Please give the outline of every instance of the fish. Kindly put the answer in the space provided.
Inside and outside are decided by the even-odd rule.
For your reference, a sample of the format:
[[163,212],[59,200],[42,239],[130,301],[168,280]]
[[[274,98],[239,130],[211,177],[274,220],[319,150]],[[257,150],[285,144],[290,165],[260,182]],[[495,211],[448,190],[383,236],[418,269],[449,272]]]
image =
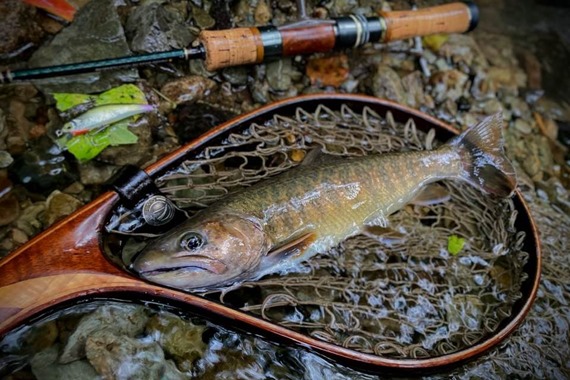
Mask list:
[[513,166],[504,154],[502,131],[502,114],[499,113],[468,129],[435,150],[413,151],[372,155],[298,167],[223,198],[152,241],[137,254],[130,266],[134,272],[147,281],[187,291],[219,289],[249,280],[255,280],[269,274],[291,272],[300,263],[319,253],[325,253],[349,237],[364,232],[368,228],[388,227],[387,217],[407,204],[429,184],[445,179],[465,181],[493,196],[510,197],[516,187],[516,176]]
[[152,105],[144,104],[109,104],[95,107],[64,124],[61,130],[64,133],[68,133],[75,137],[103,127],[132,116],[139,114],[153,111],[156,108]]

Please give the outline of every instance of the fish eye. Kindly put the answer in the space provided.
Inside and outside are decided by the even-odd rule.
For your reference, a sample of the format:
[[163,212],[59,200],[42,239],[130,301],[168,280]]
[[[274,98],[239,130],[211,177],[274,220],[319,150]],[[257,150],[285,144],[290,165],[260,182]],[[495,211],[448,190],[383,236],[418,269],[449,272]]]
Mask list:
[[203,237],[199,234],[195,232],[190,232],[183,235],[180,240],[180,244],[181,248],[188,251],[192,251],[197,249],[201,247],[204,243],[204,241]]

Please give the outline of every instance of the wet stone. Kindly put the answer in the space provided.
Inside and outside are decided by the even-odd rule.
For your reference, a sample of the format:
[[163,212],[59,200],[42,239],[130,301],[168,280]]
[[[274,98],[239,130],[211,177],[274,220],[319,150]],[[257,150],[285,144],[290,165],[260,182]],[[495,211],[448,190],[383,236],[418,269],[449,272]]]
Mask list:
[[287,91],[291,86],[292,81],[291,76],[292,68],[291,59],[281,59],[276,61],[268,63],[266,66],[267,71],[266,72],[267,81],[270,87],[273,91],[280,92]]
[[37,202],[21,210],[21,214],[15,222],[15,226],[22,231],[29,237],[33,236],[39,232],[43,229],[43,225],[39,218],[41,213],[43,213],[46,207],[45,202]]
[[163,351],[156,342],[149,342],[145,343],[133,338],[126,336],[119,336],[110,331],[101,330],[94,333],[87,338],[85,346],[86,356],[90,363],[101,376],[105,379],[162,379],[165,369],[165,360]]
[[194,361],[202,357],[206,349],[206,344],[202,341],[202,336],[205,330],[205,326],[199,326],[170,314],[162,313],[162,314],[151,317],[145,331],[157,341],[168,355],[174,358],[181,370],[188,371],[192,369]]
[[272,11],[270,7],[266,1],[264,0],[259,0],[254,12],[254,14],[255,20],[258,25],[263,25],[268,24],[272,17]]
[[0,226],[4,226],[10,224],[19,217],[20,211],[19,203],[16,195],[11,192],[8,193],[0,198]]
[[446,71],[435,72],[430,79],[433,89],[432,93],[437,103],[442,102],[448,99],[455,101],[463,95],[468,78],[467,75],[457,70],[450,70]]
[[4,0],[0,2],[0,15],[2,15],[0,25],[0,59],[10,57],[11,53],[17,55],[16,50],[24,48],[28,45],[40,42],[43,35],[41,28],[36,24],[34,16],[36,10],[31,6],[26,4],[22,1],[18,0]]
[[184,103],[191,103],[200,99],[210,91],[217,84],[212,80],[208,79],[198,75],[193,75],[180,78],[178,78],[168,82],[159,90],[164,96],[177,105]]
[[233,67],[229,67],[222,70],[222,74],[223,78],[233,85],[238,86],[246,84],[248,79],[248,71],[246,67],[242,66],[237,66]]
[[95,161],[91,161],[86,163],[82,164],[78,167],[80,178],[80,182],[84,185],[100,185],[106,183],[113,175],[118,169],[118,167],[114,165],[103,164]]
[[195,36],[190,32],[189,25],[185,24],[183,16],[174,9],[167,7],[159,2],[146,2],[135,9],[130,15],[127,21],[125,29],[127,34],[131,40],[130,45],[132,50],[136,52],[157,52],[185,48],[194,40]]
[[529,134],[531,133],[533,129],[531,125],[526,121],[522,119],[516,119],[514,123],[514,127],[520,132],[524,134]]
[[376,71],[372,78],[372,91],[374,96],[391,100],[401,103],[405,103],[405,93],[399,75],[390,67],[384,64],[377,65]]
[[192,9],[192,15],[195,21],[197,26],[202,29],[207,29],[211,28],[215,25],[215,21],[206,11],[199,7],[193,6]]
[[127,337],[132,337],[136,336],[142,332],[148,319],[145,309],[141,306],[135,305],[125,305],[113,305],[103,306],[99,308],[94,312],[82,318],[77,327],[68,340],[59,359],[61,363],[68,363],[85,357],[85,345],[88,338],[97,331],[105,331],[108,333],[116,335],[123,335]]
[[55,145],[48,137],[44,136],[30,145],[28,151],[17,157],[10,168],[11,173],[23,184],[30,190],[42,193],[48,193],[58,188],[63,188],[74,182],[70,166],[65,156],[58,149],[52,149]]
[[34,355],[30,362],[32,371],[36,379],[41,380],[81,379],[92,380],[100,379],[100,377],[91,365],[86,361],[75,361],[71,363],[62,365],[57,362],[59,347],[57,344]]
[[[100,0],[87,3],[76,15],[74,21],[55,36],[53,40],[36,51],[29,62],[30,67],[37,67],[95,60],[107,58],[132,55],[125,38],[122,25],[115,9],[114,0]],[[131,82],[138,78],[138,72],[132,68],[123,70],[109,70],[86,74],[60,77],[38,81],[34,83],[45,93],[62,92],[93,93],[104,91],[121,82]]]
[[44,216],[46,221],[46,225],[50,225],[64,217],[69,215],[79,208],[83,204],[79,200],[72,196],[61,192],[59,190],[55,190],[47,199],[47,208]]

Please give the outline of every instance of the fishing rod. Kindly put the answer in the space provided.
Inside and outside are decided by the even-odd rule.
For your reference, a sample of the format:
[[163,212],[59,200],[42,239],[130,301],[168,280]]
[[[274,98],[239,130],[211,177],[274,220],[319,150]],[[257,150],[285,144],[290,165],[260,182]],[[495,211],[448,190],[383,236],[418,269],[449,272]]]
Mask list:
[[203,30],[193,45],[187,48],[168,51],[54,66],[0,72],[0,83],[23,81],[137,66],[154,63],[167,62],[177,59],[203,59],[208,72],[227,67],[248,64],[255,64],[280,57],[331,51],[337,49],[358,47],[368,43],[382,43],[438,33],[461,33],[473,30],[478,22],[478,8],[473,2],[441,5],[417,10],[403,11],[379,12],[378,16],[370,17],[359,15],[350,15],[326,20],[308,19],[279,27],[270,25],[258,27],[246,27],[223,30]]

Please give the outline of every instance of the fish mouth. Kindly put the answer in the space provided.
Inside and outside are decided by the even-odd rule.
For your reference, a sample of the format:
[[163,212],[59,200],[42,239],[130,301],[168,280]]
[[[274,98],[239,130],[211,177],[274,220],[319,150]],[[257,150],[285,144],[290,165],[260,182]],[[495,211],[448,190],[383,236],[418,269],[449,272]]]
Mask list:
[[204,256],[196,255],[186,256],[170,260],[170,262],[159,262],[145,261],[143,257],[139,257],[133,264],[133,269],[140,275],[144,277],[151,277],[174,272],[190,272],[203,271],[212,273],[218,275],[225,273],[228,269],[226,264],[219,260]]

